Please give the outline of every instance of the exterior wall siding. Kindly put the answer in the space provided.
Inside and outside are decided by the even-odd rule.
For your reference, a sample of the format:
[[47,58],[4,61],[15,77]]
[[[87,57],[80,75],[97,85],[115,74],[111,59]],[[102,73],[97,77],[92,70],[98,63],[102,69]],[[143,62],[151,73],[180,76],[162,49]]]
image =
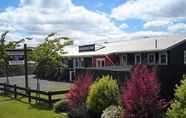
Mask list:
[[93,56],[92,59],[92,66],[95,67],[96,67],[96,59],[100,58],[104,58],[105,60],[105,66],[119,65],[118,64],[120,63],[119,56],[117,55],[111,54],[113,55],[109,55],[97,56]]
[[90,73],[92,76],[94,80],[98,79],[103,76],[107,76],[108,75],[112,77],[112,78],[117,80],[120,87],[123,87],[123,84],[127,82],[125,81],[130,78],[130,72],[126,71],[114,71],[110,70],[94,69],[90,69],[82,68],[84,69],[80,68],[82,69],[78,68],[80,69],[76,69],[76,75],[83,75],[87,73]]
[[178,65],[183,66],[184,64],[184,57],[183,59],[184,55],[184,50],[186,50],[186,42],[182,44],[178,46],[177,46],[171,50],[169,52],[170,60],[169,60],[171,65]]
[[186,42],[184,43],[179,45],[175,47],[168,51],[168,65],[161,65],[157,66],[156,73],[157,71],[157,75],[161,83],[161,95],[169,99],[173,98],[174,97],[174,93],[175,85],[180,83],[180,81],[182,78],[185,73],[186,75],[186,65],[184,63],[184,50],[186,50]]

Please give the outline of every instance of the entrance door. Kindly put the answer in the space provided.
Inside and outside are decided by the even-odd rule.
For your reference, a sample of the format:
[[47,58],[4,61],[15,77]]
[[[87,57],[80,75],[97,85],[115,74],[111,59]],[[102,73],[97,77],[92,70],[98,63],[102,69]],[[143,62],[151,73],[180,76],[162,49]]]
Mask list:
[[70,81],[72,81],[76,78],[74,77],[75,71],[74,70],[70,70],[69,73],[70,78],[69,76]]
[[104,67],[105,65],[105,58],[97,58],[96,61],[96,67]]
[[122,55],[122,65],[126,66],[127,64],[127,55]]

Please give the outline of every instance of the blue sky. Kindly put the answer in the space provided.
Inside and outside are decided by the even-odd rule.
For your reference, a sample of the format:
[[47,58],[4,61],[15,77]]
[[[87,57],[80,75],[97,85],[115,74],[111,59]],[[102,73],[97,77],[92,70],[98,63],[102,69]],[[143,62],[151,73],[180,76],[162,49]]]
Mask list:
[[30,43],[34,44],[41,42],[42,37],[46,35],[51,32],[56,32],[60,35],[64,35],[70,37],[75,40],[76,43],[87,43],[96,41],[109,40],[121,40],[126,38],[126,37],[150,35],[186,35],[186,0],[169,1],[171,0],[125,0],[0,0],[0,33],[6,30],[10,30],[9,40],[21,38],[27,36],[33,37],[36,39]]
[[125,0],[73,0],[73,3],[77,5],[81,5],[86,7],[88,9],[94,11],[99,11],[109,13],[111,13],[112,9],[118,6],[122,3],[124,3],[127,1]]
[[8,7],[12,6],[17,7],[20,1],[18,0],[1,0],[0,5],[0,9],[3,10],[7,8]]

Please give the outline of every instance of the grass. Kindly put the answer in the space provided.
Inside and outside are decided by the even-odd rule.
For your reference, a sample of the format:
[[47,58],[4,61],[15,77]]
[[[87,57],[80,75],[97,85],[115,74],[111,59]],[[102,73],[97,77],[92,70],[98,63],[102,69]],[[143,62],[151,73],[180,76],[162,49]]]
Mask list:
[[24,102],[19,101],[15,100],[12,99],[7,97],[1,96],[0,97],[0,118],[68,118],[65,115],[59,114],[54,113],[53,110],[49,110],[49,109],[43,107],[39,107],[35,105],[31,105]]
[[[51,92],[54,91],[58,91],[69,90],[71,88],[72,84],[73,83],[68,83],[62,82],[64,83],[60,83],[63,85],[57,87],[55,86],[50,86],[50,90]],[[58,99],[66,99],[65,94],[60,94],[58,95],[53,95],[52,98],[53,100]],[[48,100],[48,96],[43,94],[38,95],[41,96],[39,97],[47,100]],[[20,100],[24,101],[28,101],[28,99],[24,98],[20,98]],[[30,95],[34,96],[38,96],[37,93],[33,93]],[[13,94],[10,96],[14,97]],[[34,100],[32,99],[32,101],[36,101]],[[34,103],[36,102],[31,102]],[[21,92],[23,92],[22,90]]]
[[[70,87],[73,85],[68,83],[63,83],[63,87],[61,88],[56,88],[52,90],[55,91],[56,90],[57,91],[70,90]],[[52,97],[53,101],[55,99],[66,99],[66,98],[65,94],[61,94],[57,95],[53,95]],[[40,94],[40,98],[42,98],[48,100],[48,96],[46,95]],[[37,96],[37,94],[36,93],[32,93],[32,96]]]

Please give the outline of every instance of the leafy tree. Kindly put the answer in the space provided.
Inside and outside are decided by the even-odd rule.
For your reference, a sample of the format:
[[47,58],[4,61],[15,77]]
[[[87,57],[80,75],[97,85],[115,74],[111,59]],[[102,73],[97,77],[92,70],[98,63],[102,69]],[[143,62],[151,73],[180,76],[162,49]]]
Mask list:
[[[49,58],[53,61],[51,62],[58,64],[59,60],[61,59],[61,55],[59,55],[64,53],[63,48],[64,46],[69,45],[73,43],[70,39],[66,37],[54,38],[55,33],[52,33],[50,34],[46,37],[44,42],[39,45],[34,51],[32,55],[32,59],[37,62],[38,62],[43,59],[45,58]],[[63,39],[63,42],[60,41]],[[54,39],[49,39],[52,38]]]
[[[55,77],[52,75],[56,74],[56,76],[58,75],[54,72],[58,72],[59,68],[61,68],[64,66],[61,63],[61,54],[63,54],[65,53],[63,49],[64,46],[69,45],[73,43],[69,38],[65,37],[54,38],[55,34],[56,33],[50,33],[45,39],[43,43],[42,43],[38,46],[35,49],[32,53],[30,58],[38,63],[38,66],[36,68],[36,76],[40,78],[47,79],[51,79],[51,77]],[[46,65],[49,68],[47,69],[46,70]],[[53,74],[50,73],[53,72]]]
[[6,37],[9,32],[10,31],[6,31],[2,33],[1,32],[0,43],[0,61],[1,69],[6,71],[1,73],[6,73],[7,80],[7,84],[9,82],[8,79],[8,69],[9,67],[8,62],[8,58],[7,51],[8,49],[12,49],[16,48],[17,45],[24,41],[23,39],[18,41],[14,41],[6,42],[5,37],[6,39]]
[[165,108],[167,105],[167,104],[164,99],[160,99],[159,95],[160,91],[160,85],[156,77],[154,72],[149,71],[146,66],[140,65],[135,65],[132,71],[131,80],[130,78],[127,82],[127,86],[123,89],[122,101],[124,109],[125,107],[125,112],[124,117],[127,118],[158,118],[162,116],[162,112]]
[[177,87],[174,100],[167,112],[168,117],[171,118],[186,118],[186,77],[185,75],[183,76],[184,80],[181,81],[181,85],[179,86],[177,86]]

